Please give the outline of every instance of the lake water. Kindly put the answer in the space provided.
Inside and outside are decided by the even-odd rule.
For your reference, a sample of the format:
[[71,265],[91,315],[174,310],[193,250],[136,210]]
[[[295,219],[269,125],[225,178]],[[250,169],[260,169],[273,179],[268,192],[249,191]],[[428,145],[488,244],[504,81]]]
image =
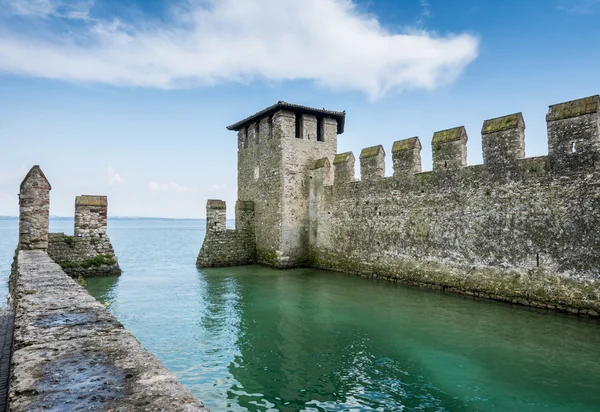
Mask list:
[[[134,220],[109,220],[109,233],[124,272],[120,278],[88,278],[88,289],[100,302],[105,302],[122,323],[212,410],[349,411],[385,410],[430,411],[600,411],[600,322],[596,321],[388,283],[322,271],[303,269],[280,271],[257,267],[197,270],[194,262],[205,232],[204,221]],[[0,269],[4,286],[17,239],[17,221],[0,220]],[[51,231],[72,232],[72,220],[51,220]]]

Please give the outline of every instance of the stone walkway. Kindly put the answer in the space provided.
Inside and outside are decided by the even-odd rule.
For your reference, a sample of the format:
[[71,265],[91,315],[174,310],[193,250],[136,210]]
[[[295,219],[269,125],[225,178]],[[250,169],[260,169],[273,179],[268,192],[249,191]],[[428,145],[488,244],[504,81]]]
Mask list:
[[14,315],[7,309],[0,309],[0,343],[1,347],[0,352],[0,411],[4,412],[8,410],[8,389],[10,374],[10,364],[12,353],[12,341],[14,321]]
[[138,411],[208,412],[201,402],[186,388],[180,384],[174,374],[165,368],[159,360],[144,349],[132,334],[123,327],[110,311],[64,272],[45,252],[38,250],[20,250],[18,254],[12,294],[16,310],[9,396],[11,412],[22,412],[48,410],[59,411],[91,410]]

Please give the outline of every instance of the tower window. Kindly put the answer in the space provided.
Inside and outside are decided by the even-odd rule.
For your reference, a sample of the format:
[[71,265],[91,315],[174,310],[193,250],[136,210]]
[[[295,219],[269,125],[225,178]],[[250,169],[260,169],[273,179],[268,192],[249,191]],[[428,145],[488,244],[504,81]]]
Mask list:
[[574,141],[570,143],[570,151],[571,153],[575,153],[577,152],[576,141],[575,143]]
[[303,129],[302,114],[296,112],[295,117],[295,137],[300,139],[303,138]]
[[257,121],[255,125],[255,139],[257,144],[260,143],[260,135],[259,137],[260,129],[260,121]]
[[273,136],[273,117],[272,115],[268,117],[268,139],[271,139]]
[[317,117],[317,141],[324,141],[323,118],[321,117]]
[[243,145],[244,149],[248,148],[248,127],[246,127],[244,128],[243,139]]

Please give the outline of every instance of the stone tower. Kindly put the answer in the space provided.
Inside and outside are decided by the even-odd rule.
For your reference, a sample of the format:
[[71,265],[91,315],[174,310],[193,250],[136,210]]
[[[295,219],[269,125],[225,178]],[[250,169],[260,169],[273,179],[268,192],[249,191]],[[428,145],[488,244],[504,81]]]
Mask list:
[[51,185],[38,165],[34,165],[30,170],[20,185],[19,203],[20,211],[19,240],[19,250],[31,250],[35,249],[48,250],[49,216],[49,206]]
[[345,113],[296,105],[282,101],[232,125],[227,128],[238,132],[238,201],[254,202],[256,251],[256,262],[281,267],[302,265],[308,258],[308,198],[309,192],[308,171],[316,159],[327,157],[333,160],[337,150],[337,135],[344,132]]

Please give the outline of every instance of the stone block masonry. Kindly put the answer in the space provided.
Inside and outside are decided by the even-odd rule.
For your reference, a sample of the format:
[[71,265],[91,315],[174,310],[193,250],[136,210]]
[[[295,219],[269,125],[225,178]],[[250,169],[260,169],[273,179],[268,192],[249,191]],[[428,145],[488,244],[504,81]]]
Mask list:
[[19,198],[20,213],[19,242],[18,250],[45,250],[70,276],[96,276],[121,275],[121,270],[113,248],[107,235],[107,210],[108,204],[106,196],[77,196],[75,202],[74,236],[67,236],[63,233],[49,234],[50,184],[40,167],[36,165],[28,173],[21,184]]
[[[410,173],[413,154],[396,157],[394,176],[352,182],[343,176],[341,185],[335,179],[346,174],[348,164],[334,162],[334,185],[321,184],[317,167],[312,170],[311,229],[310,266],[399,281],[492,299],[592,316],[600,314],[600,166],[598,159],[600,115],[597,104],[599,96],[552,106],[548,115],[549,155],[535,158],[524,158],[524,121],[520,113],[485,121],[482,129],[484,165],[466,166],[466,133],[463,126],[435,133],[432,142],[434,165],[432,172]],[[419,146],[404,141],[394,144],[393,154],[410,151]]]
[[[243,263],[259,263],[279,267],[298,265],[337,270],[531,306],[554,309],[592,316],[600,315],[600,96],[595,96],[550,106],[546,119],[548,128],[548,156],[525,158],[525,124],[521,112],[486,120],[481,130],[484,165],[467,166],[467,131],[461,126],[433,133],[432,141],[433,171],[421,172],[421,144],[418,136],[398,141],[392,147],[393,177],[385,177],[385,151],[380,145],[363,149],[360,157],[361,179],[356,180],[354,153],[337,153],[337,134],[343,132],[345,113],[309,108],[281,102],[229,127],[238,132],[238,198],[254,200],[256,258]],[[208,252],[215,237],[207,236],[203,249]],[[219,254],[236,253],[220,242]]]
[[96,276],[114,276],[122,274],[112,245],[107,235],[107,212],[108,202],[106,196],[88,196],[77,196],[75,202],[74,236],[68,236],[63,233],[50,233],[48,253],[52,259],[60,265],[66,273],[74,277],[81,275],[85,277]]
[[10,412],[47,410],[64,411],[70,410],[127,411],[208,411],[153,355],[142,348],[134,336],[124,328],[110,312],[64,272],[43,250],[23,250],[18,253],[11,279],[10,296],[15,317],[14,350],[12,361],[10,389]]
[[38,165],[35,165],[28,173],[20,185],[19,204],[20,213],[19,236],[19,250],[36,249],[40,249],[44,250],[48,249],[49,210],[51,185]]
[[197,267],[211,267],[236,266],[254,263],[255,255],[254,226],[254,202],[237,201],[236,206],[236,230],[226,228],[226,203],[219,200],[207,200],[207,217],[206,226],[207,230],[204,242],[197,259]]

